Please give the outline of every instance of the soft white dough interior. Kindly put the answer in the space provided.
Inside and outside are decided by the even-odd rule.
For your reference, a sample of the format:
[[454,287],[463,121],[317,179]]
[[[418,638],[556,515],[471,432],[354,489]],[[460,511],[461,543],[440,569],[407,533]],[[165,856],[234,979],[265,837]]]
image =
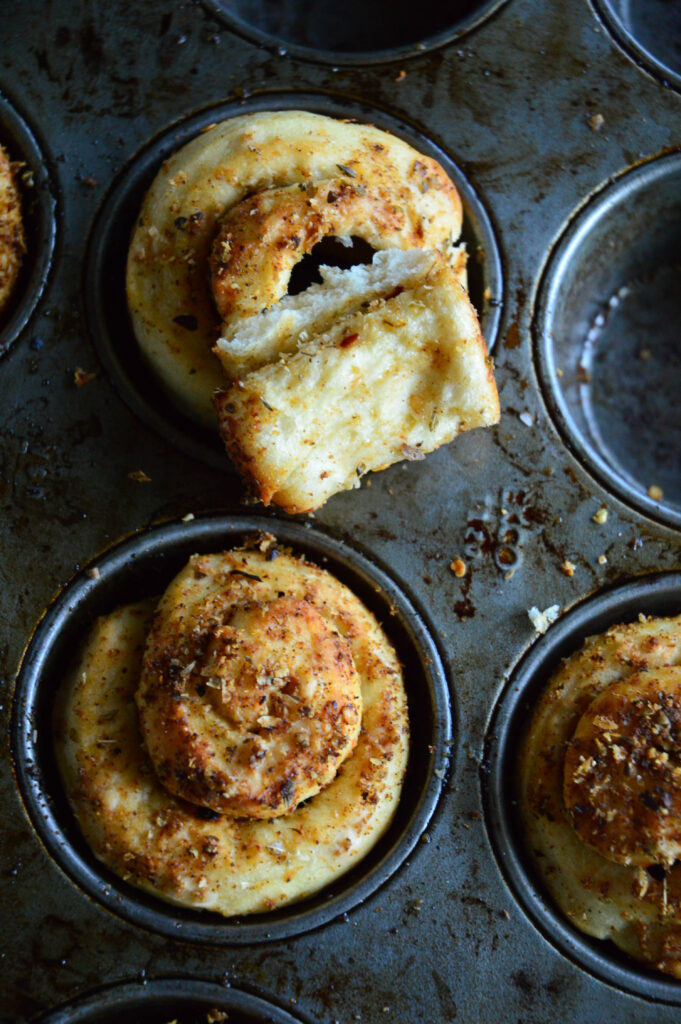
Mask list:
[[[294,352],[311,338],[326,331],[341,317],[357,311],[365,304],[387,296],[396,290],[415,287],[428,273],[437,257],[433,251],[389,249],[375,252],[371,264],[360,264],[347,269],[330,266],[319,266],[322,283],[310,285],[306,290],[296,295],[287,295],[276,305],[244,321],[218,339],[215,350],[230,378],[241,376],[277,359],[281,355]],[[456,269],[458,279],[465,288],[465,248],[461,246],[453,252],[452,264]]]

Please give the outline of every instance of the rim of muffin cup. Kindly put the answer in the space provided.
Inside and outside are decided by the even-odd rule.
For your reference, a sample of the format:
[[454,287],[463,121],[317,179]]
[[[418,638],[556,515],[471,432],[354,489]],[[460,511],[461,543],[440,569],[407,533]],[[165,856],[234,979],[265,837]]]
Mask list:
[[[460,39],[492,17],[509,0],[474,0],[471,5],[473,9],[456,18],[441,18],[442,28],[422,35],[419,30],[407,42],[388,47],[381,46],[368,49],[337,50],[332,48],[317,47],[288,39],[284,36],[255,25],[240,14],[228,9],[225,0],[204,0],[205,4],[222,23],[239,35],[260,46],[272,49],[282,57],[289,56],[321,64],[348,66],[386,63],[415,57]],[[419,17],[413,17],[414,27],[418,25]]]
[[[17,678],[12,707],[12,754],[18,786],[31,822],[48,853],[79,888],[116,915],[136,925],[173,938],[219,945],[237,945],[286,938],[318,928],[360,904],[387,881],[410,855],[434,813],[444,785],[452,739],[452,697],[445,664],[424,610],[384,566],[341,537],[304,524],[271,517],[237,514],[204,517],[152,527],[122,541],[97,558],[66,585],[43,614],[26,649]],[[132,886],[98,861],[81,834],[66,797],[57,768],[52,733],[53,699],[76,651],[97,617],[123,604],[161,593],[192,554],[225,551],[260,533],[272,533],[280,543],[332,573],[358,595],[379,620],[403,664],[410,722],[410,749],[406,774],[394,819],[383,836],[356,866],[310,897],[269,912],[226,918],[214,911],[181,907]]]
[[8,153],[11,161],[22,164],[18,183],[26,244],[26,252],[7,307],[0,320],[0,357],[6,355],[27,325],[45,290],[51,270],[57,234],[56,213],[56,202],[52,180],[44,148],[29,124],[3,91],[0,84],[0,142]]
[[593,938],[575,927],[554,903],[537,871],[519,819],[519,790],[517,776],[520,748],[536,704],[562,659],[580,649],[587,638],[605,632],[610,626],[637,621],[639,613],[663,617],[681,613],[681,570],[652,573],[611,587],[585,598],[562,616],[526,651],[509,675],[508,681],[493,707],[486,734],[480,778],[486,828],[500,873],[526,918],[557,951],[593,977],[630,994],[664,1003],[681,1005],[681,982],[625,955],[610,940]]
[[165,1024],[172,1019],[177,1019],[179,1024],[205,1024],[207,1011],[214,1009],[236,1015],[240,1024],[301,1024],[301,1018],[294,1016],[287,1010],[263,997],[238,988],[227,987],[216,982],[186,977],[173,977],[115,982],[79,996],[60,1006],[34,1018],[34,1024],[117,1024],[134,1016],[135,1024]]
[[[662,56],[653,50],[628,27],[622,13],[622,4],[608,0],[591,0],[595,10],[605,25],[610,34],[633,61],[666,85],[681,91],[681,53],[677,55],[678,67],[671,67]],[[662,21],[657,20],[657,27],[661,33],[665,31]]]
[[208,125],[239,115],[275,110],[299,109],[332,117],[355,117],[396,135],[440,162],[460,192],[465,215],[461,240],[467,242],[470,295],[476,307],[489,352],[493,350],[502,310],[503,288],[501,257],[492,220],[479,194],[448,153],[418,127],[359,99],[318,92],[272,91],[252,95],[247,99],[213,104],[185,116],[161,130],[149,140],[116,177],[95,218],[87,244],[83,285],[86,319],[95,350],[109,378],[121,398],[138,418],[178,449],[212,467],[234,475],[235,471],[218,436],[217,423],[214,433],[196,424],[176,408],[145,361],[137,344],[127,306],[125,287],[125,269],[130,238],[146,193],[163,161],[200,133]]
[[[618,302],[618,288],[624,290],[651,272],[678,267],[678,246],[681,242],[681,150],[648,159],[613,176],[573,211],[550,248],[534,292],[532,329],[534,362],[540,388],[550,416],[566,444],[592,476],[628,506],[663,525],[681,528],[681,495],[671,500],[648,485],[655,483],[655,452],[648,451],[646,461],[617,466],[617,456],[609,457],[606,440],[600,435],[600,424],[593,425],[594,414],[589,407],[594,390],[588,374],[580,381],[581,366],[573,356],[587,347],[589,330],[611,315],[610,305]],[[611,238],[618,238],[623,278],[612,276],[612,294],[598,296],[595,291],[614,265],[607,250]],[[665,221],[666,234],[659,230],[660,222],[649,215],[657,203],[663,205],[667,194],[672,195],[680,216]],[[637,373],[637,367],[626,363],[628,376],[620,386],[622,395]],[[567,308],[571,289],[579,293],[583,303]],[[663,466],[666,462],[661,451],[656,464]],[[665,433],[660,424],[659,440],[664,443]],[[616,228],[626,225],[623,234],[616,236]],[[645,259],[648,252],[652,257],[650,267]],[[603,240],[599,251],[595,238]],[[631,330],[631,339],[635,337],[635,324]],[[635,226],[643,225],[637,236]],[[650,400],[655,398],[651,387]]]

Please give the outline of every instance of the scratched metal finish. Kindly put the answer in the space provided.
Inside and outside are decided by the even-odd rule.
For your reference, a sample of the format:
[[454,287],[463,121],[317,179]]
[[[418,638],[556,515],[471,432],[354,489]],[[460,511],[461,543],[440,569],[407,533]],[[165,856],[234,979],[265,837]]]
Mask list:
[[[257,46],[234,34],[200,3],[54,0],[45,5],[3,4],[1,92],[27,120],[43,149],[58,209],[58,237],[51,275],[36,312],[0,365],[3,387],[0,671],[2,675],[1,850],[0,1019],[12,1024],[34,1018],[115,981],[177,976],[231,984],[270,999],[304,1021],[322,1024],[475,1021],[673,1021],[680,1010],[601,982],[561,952],[531,924],[500,872],[485,825],[479,773],[491,711],[514,665],[537,638],[526,609],[557,604],[564,610],[616,582],[681,566],[679,534],[612,495],[584,468],[548,415],[535,373],[531,329],[535,292],[548,256],[570,214],[612,176],[679,145],[681,96],[636,65],[611,37],[587,0],[563,4],[511,0],[472,32],[438,49],[370,67],[321,65]],[[148,524],[193,513],[238,509],[243,494],[236,477],[176,451],[130,412],[99,365],[84,322],[81,287],[86,240],[98,208],[118,172],[154,134],[203,107],[270,91],[274,106],[278,90],[322,94],[376,106],[442,146],[478,191],[495,226],[503,260],[504,295],[495,355],[503,416],[499,428],[465,436],[422,461],[396,466],[328,502],[312,522],[355,541],[406,583],[427,611],[446,656],[455,695],[456,739],[443,798],[417,850],[380,891],[330,925],[288,940],[228,948],[174,941],[127,923],[78,890],[44,850],[25,812],[12,771],[9,730],[14,675],[34,626],[55,592],[102,549]],[[469,565],[463,580],[448,570],[457,555]],[[77,368],[96,375],[79,389],[73,381]],[[601,526],[591,519],[602,505],[610,514]],[[560,569],[565,558],[577,566],[571,579]],[[138,469],[151,478],[142,484],[128,475]]]

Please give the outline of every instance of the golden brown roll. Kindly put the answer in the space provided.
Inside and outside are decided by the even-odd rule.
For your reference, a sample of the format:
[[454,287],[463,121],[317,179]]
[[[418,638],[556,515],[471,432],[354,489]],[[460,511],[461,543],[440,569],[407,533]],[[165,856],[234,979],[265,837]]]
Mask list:
[[588,639],[583,648],[564,661],[551,679],[536,708],[521,754],[520,773],[521,808],[527,839],[538,870],[554,900],[577,928],[597,938],[608,938],[628,954],[665,973],[681,977],[681,801],[681,618],[659,619],[641,617],[637,623],[611,627],[605,634]]
[[[463,221],[459,193],[440,165],[399,139],[375,128],[299,111],[245,115],[210,127],[166,161],[148,192],[129,248],[126,294],[140,347],[178,408],[200,423],[219,430],[228,452],[256,498],[294,512],[310,512],[340,490],[356,486],[363,475],[403,459],[420,458],[469,428],[497,423],[500,414],[497,391],[477,317],[466,292],[466,253],[457,243]],[[374,249],[372,264],[343,270],[321,267],[322,282],[296,295],[287,294],[293,270],[325,237],[349,245],[358,237]]]
[[10,300],[22,263],[23,257],[26,251],[20,197],[16,179],[16,165],[12,164],[4,148],[0,144],[0,321]]
[[357,864],[385,832],[397,807],[408,751],[408,720],[401,671],[394,650],[373,616],[347,587],[318,567],[275,547],[270,537],[256,545],[217,555],[194,556],[159,601],[126,606],[98,620],[61,695],[56,713],[56,747],[63,780],[81,829],[97,857],[126,880],[169,901],[231,915],[265,911],[312,894]]
[[438,248],[448,262],[461,259],[454,245],[461,231],[462,209],[458,192],[438,163],[392,135],[376,128],[301,111],[282,111],[243,115],[209,127],[165,161],[146,196],[130,245],[127,269],[127,295],[134,329],[143,353],[176,405],[194,420],[215,429],[212,393],[227,382],[212,349],[220,335],[279,300],[286,292],[292,268],[323,235],[359,236],[377,249]]
[[[475,313],[453,270],[432,253],[419,253],[420,273],[415,278],[410,267],[410,284],[337,319],[322,332],[291,350],[281,338],[281,357],[247,374],[216,398],[221,434],[231,457],[249,483],[251,491],[266,504],[273,502],[291,513],[311,512],[336,492],[358,486],[361,476],[404,459],[419,459],[465,430],[498,422],[499,404],[491,364]],[[405,262],[409,254],[399,253],[391,261]]]

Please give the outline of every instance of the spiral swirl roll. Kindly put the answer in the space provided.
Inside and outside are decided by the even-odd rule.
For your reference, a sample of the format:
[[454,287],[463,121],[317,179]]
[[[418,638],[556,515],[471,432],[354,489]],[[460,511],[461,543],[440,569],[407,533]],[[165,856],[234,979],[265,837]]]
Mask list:
[[212,394],[228,382],[212,350],[220,334],[228,337],[245,319],[276,303],[286,293],[292,268],[323,236],[358,236],[377,249],[438,249],[448,263],[460,258],[454,245],[461,231],[462,209],[458,192],[440,165],[398,138],[376,128],[301,111],[279,111],[239,116],[209,127],[165,161],[146,195],[131,241],[127,267],[127,296],[134,329],[143,353],[175,404],[194,420],[215,430]]
[[408,717],[400,667],[393,648],[372,615],[352,592],[327,572],[276,547],[271,537],[254,545],[217,555],[194,556],[159,600],[122,607],[97,622],[60,697],[56,718],[56,750],[68,795],[84,835],[97,857],[124,879],[167,900],[230,915],[262,912],[312,894],[357,864],[385,832],[397,807],[408,751]]
[[681,618],[657,619],[641,616],[639,622],[610,628],[604,635],[592,637],[559,667],[538,703],[523,747],[520,768],[521,807],[528,843],[540,874],[553,899],[577,928],[597,938],[608,938],[629,955],[665,973],[681,977],[681,665]]

